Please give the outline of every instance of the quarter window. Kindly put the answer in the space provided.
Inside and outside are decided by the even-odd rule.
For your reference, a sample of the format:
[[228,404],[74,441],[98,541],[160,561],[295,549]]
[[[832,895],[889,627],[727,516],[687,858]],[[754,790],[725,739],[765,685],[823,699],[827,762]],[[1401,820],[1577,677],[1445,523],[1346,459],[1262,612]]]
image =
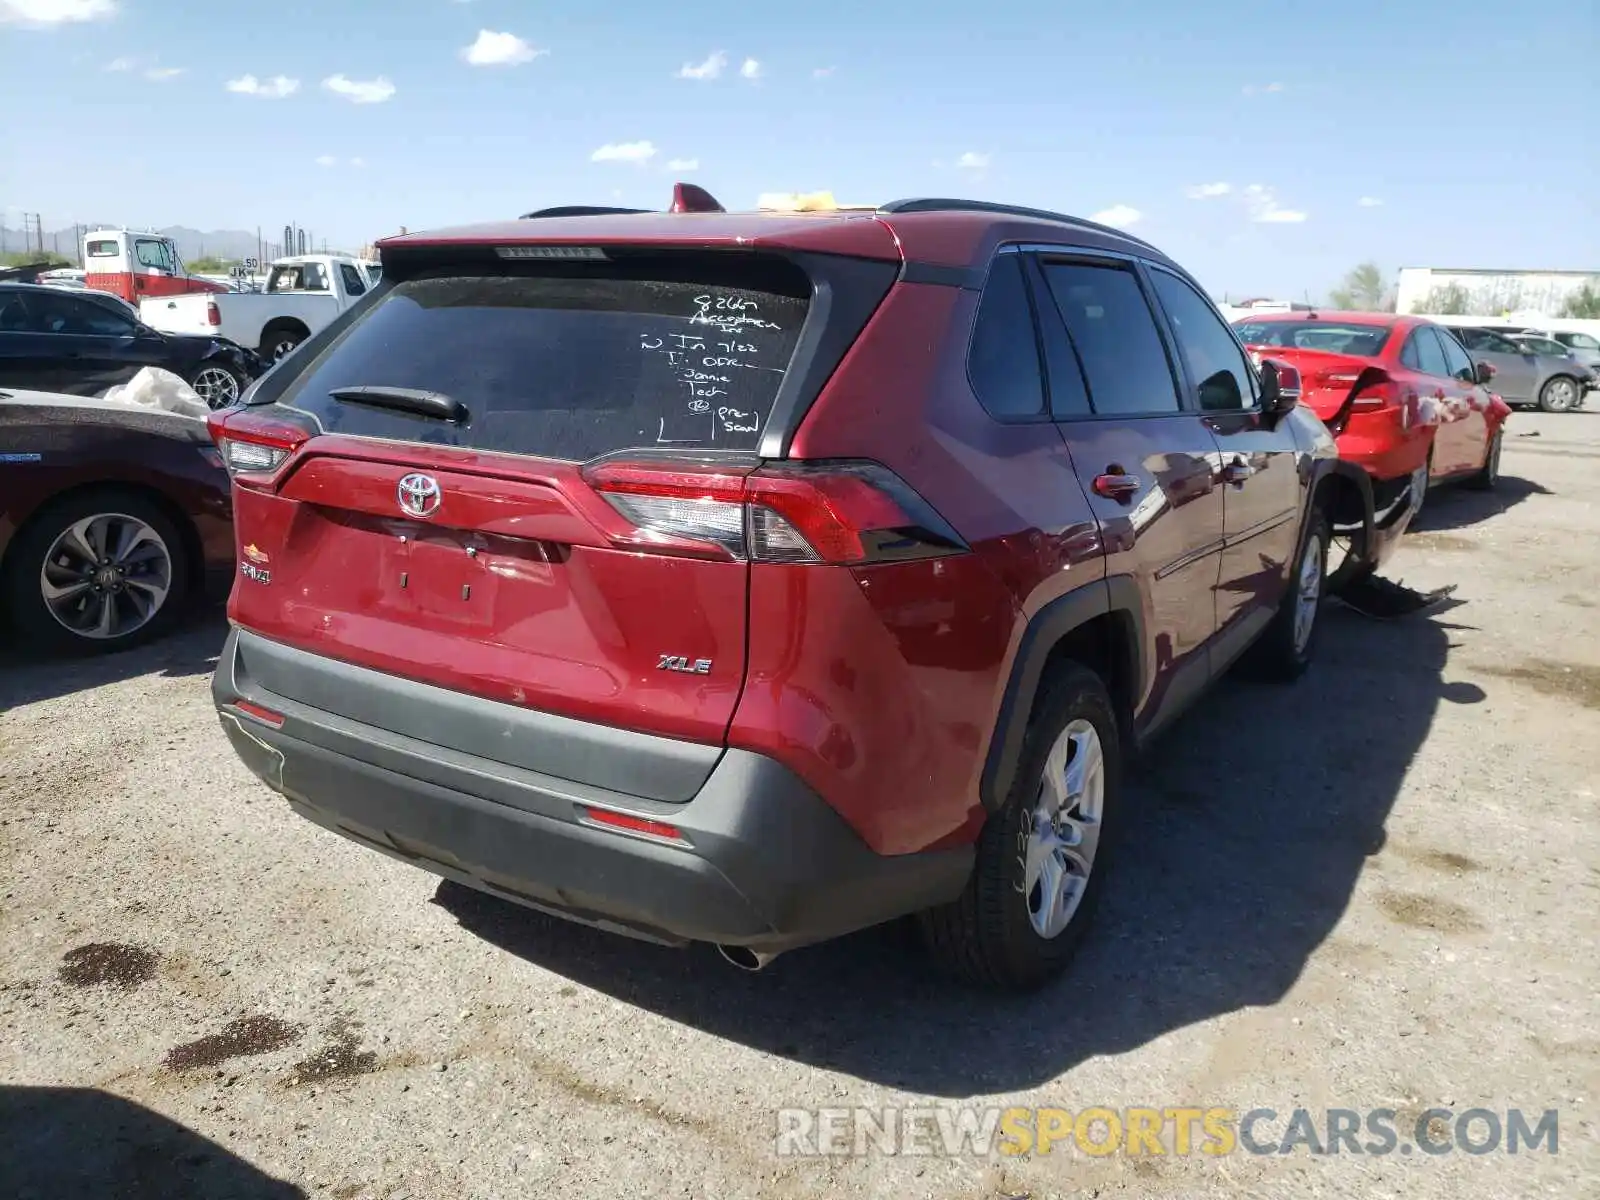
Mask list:
[[1043,385],[1032,308],[1023,271],[1022,257],[1016,253],[997,256],[980,300],[968,359],[969,380],[979,401],[990,414],[1001,419],[1040,415],[1044,407]]
[[1048,289],[1082,365],[1093,410],[1097,415],[1135,415],[1179,412],[1179,401],[1165,347],[1138,280],[1131,269],[1120,265],[1063,261],[1041,263]]

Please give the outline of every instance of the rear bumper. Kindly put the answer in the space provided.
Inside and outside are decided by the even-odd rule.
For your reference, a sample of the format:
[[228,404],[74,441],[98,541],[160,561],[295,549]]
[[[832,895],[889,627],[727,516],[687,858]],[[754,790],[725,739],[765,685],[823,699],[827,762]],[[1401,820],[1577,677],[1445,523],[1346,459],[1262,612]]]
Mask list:
[[[796,775],[771,758],[738,750],[724,751],[696,793],[684,803],[654,800],[566,780],[377,728],[267,691],[237,668],[241,639],[252,652],[291,657],[299,678],[325,670],[330,686],[303,690],[309,696],[341,694],[368,675],[373,689],[426,705],[436,689],[292,650],[231,630],[213,679],[213,693],[224,728],[239,757],[302,815],[342,835],[438,874],[529,906],[624,934],[670,943],[702,940],[775,953],[873,925],[955,898],[972,870],[972,847],[902,856],[878,856]],[[668,823],[681,832],[682,842],[629,834],[592,824],[589,807]],[[237,707],[242,699],[284,715],[279,728]]]

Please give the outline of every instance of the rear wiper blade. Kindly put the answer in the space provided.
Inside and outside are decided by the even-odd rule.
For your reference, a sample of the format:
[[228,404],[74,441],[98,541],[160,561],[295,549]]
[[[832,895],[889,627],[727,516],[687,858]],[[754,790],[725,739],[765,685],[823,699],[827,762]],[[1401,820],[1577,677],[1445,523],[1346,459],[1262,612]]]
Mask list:
[[458,423],[466,420],[468,413],[463,403],[445,394],[427,390],[378,385],[334,388],[327,394],[341,401],[397,410]]

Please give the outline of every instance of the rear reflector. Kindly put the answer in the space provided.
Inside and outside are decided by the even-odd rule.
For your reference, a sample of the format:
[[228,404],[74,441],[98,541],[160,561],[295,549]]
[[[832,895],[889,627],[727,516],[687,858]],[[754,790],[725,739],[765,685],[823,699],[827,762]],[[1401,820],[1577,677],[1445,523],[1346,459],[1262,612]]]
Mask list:
[[239,700],[234,703],[234,707],[241,713],[274,728],[281,728],[285,720],[283,715],[265,707],[246,700]]
[[855,565],[931,557],[965,551],[967,545],[931,506],[886,467],[865,460],[774,463],[746,472],[697,463],[658,463],[637,461],[603,462],[584,469],[585,480],[640,534],[620,541],[629,547],[678,554],[697,546],[731,559],[779,563]]
[[687,845],[688,841],[677,827],[667,823],[623,813],[590,807],[580,809],[584,823],[602,826],[640,836]]
[[215,300],[207,301],[207,321],[209,326],[214,327],[220,327],[222,322],[219,308]]

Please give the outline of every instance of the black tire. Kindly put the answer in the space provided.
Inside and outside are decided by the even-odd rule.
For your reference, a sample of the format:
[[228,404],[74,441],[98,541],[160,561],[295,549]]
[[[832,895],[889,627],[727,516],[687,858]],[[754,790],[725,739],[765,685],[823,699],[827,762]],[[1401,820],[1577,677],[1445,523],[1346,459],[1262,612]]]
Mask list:
[[1538,399],[1538,407],[1543,411],[1551,413],[1568,412],[1581,406],[1583,395],[1583,385],[1573,377],[1557,375],[1546,381],[1541,388]]
[[1467,485],[1475,490],[1484,491],[1493,491],[1498,485],[1500,470],[1500,460],[1503,438],[1503,427],[1496,430],[1488,446],[1483,466],[1467,480]]
[[[1249,677],[1268,682],[1291,683],[1303,675],[1313,661],[1322,623],[1321,612],[1328,590],[1327,562],[1331,533],[1326,514],[1319,508],[1312,510],[1284,595],[1271,622],[1246,654],[1240,665]],[[1297,621],[1304,584],[1314,566],[1316,595],[1312,602],[1309,631],[1302,636]]]
[[1424,470],[1417,481],[1417,494],[1414,494],[1410,519],[1413,524],[1422,510],[1431,486],[1433,452],[1430,447],[1424,466]]
[[299,325],[269,325],[263,332],[261,344],[258,351],[259,356],[268,364],[276,362],[307,339],[308,333]]
[[[221,358],[211,358],[200,364],[195,370],[187,382],[213,410],[225,408],[238,401],[247,386],[247,380],[238,370]],[[231,390],[220,380],[221,375],[231,382]]]
[[[980,836],[972,875],[962,895],[951,903],[920,914],[919,923],[925,945],[942,968],[972,984],[1017,992],[1042,986],[1066,969],[1091,923],[1115,844],[1122,803],[1122,768],[1118,721],[1104,683],[1092,670],[1070,661],[1055,669],[1042,690],[1029,723],[1013,788],[1002,809],[990,816]],[[1023,893],[1024,857],[1047,761],[1053,748],[1076,721],[1092,726],[1102,755],[1103,783],[1098,842],[1079,901],[1061,931],[1048,939],[1035,929],[1030,917],[1031,897]]]
[[[120,488],[102,488],[75,494],[47,505],[30,519],[10,545],[0,579],[0,594],[4,597],[6,613],[27,644],[50,653],[82,655],[115,652],[145,643],[166,633],[190,599],[191,557],[184,534],[158,504],[138,492]],[[140,522],[155,533],[166,563],[167,592],[152,614],[120,636],[94,637],[71,630],[53,614],[42,589],[46,559],[64,532],[81,520],[107,514]],[[114,602],[119,612],[132,612],[130,600],[120,597]],[[138,576],[149,564],[142,559],[133,573]],[[99,597],[93,591],[84,597],[85,605]]]

